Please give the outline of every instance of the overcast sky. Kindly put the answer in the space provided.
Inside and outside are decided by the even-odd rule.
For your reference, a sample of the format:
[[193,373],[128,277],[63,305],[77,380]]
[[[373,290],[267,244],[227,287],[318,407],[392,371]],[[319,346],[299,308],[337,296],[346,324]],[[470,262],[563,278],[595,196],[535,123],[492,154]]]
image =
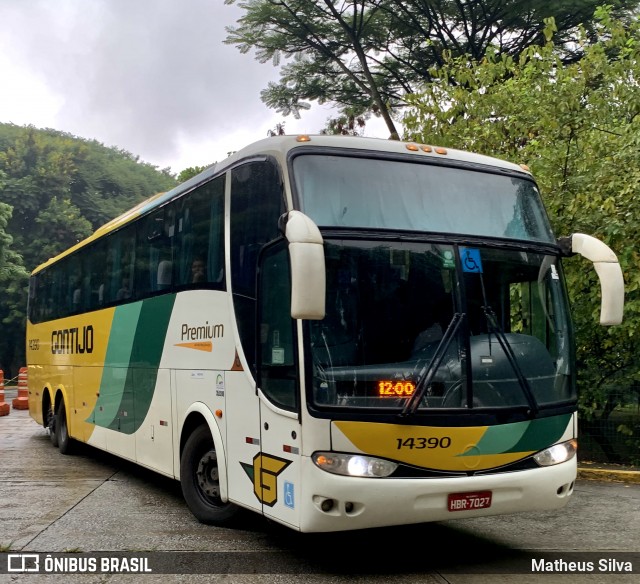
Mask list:
[[[0,0],[0,122],[51,128],[124,149],[161,168],[170,166],[174,172],[196,165],[205,165],[224,158],[227,153],[264,137],[283,117],[260,102],[260,92],[270,80],[278,80],[277,69],[270,64],[259,64],[251,54],[242,55],[236,47],[224,44],[225,26],[233,25],[242,12],[236,5],[224,5],[223,0]],[[331,113],[329,109],[316,106],[299,120],[285,119],[287,133],[307,132],[318,133]],[[367,134],[386,137],[381,125],[371,123]]]

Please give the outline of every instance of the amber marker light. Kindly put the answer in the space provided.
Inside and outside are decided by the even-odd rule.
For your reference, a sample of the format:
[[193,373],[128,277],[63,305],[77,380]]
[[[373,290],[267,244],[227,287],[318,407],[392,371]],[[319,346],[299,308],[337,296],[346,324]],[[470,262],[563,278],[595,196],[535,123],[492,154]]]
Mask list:
[[439,148],[435,148],[435,152],[438,154],[445,155],[448,153],[446,148],[438,147]]
[[433,150],[431,146],[424,146],[423,145],[422,150],[427,153],[431,153]]
[[419,151],[419,147],[417,145],[413,144],[407,144],[406,146],[407,150],[416,152]]
[[216,417],[221,418],[222,418],[223,414],[223,411],[221,409],[217,409],[215,412]]
[[519,166],[524,170],[528,172],[530,172],[530,168],[525,164],[520,164]]
[[310,136],[305,134],[301,134],[303,135],[298,135],[296,139],[297,142],[310,142],[311,140]]
[[316,463],[320,466],[326,466],[331,463],[330,462],[329,460],[326,456],[319,454],[316,459]]

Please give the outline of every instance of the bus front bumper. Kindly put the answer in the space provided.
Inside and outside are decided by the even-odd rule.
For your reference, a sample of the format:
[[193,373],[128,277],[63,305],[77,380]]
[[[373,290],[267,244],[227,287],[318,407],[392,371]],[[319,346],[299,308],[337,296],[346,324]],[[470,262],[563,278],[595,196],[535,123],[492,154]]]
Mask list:
[[[528,470],[473,476],[438,478],[368,478],[340,476],[321,470],[307,457],[302,458],[302,505],[299,529],[305,532],[319,532],[338,531],[467,518],[532,511],[546,511],[560,509],[567,504],[573,491],[577,472],[577,460],[575,456],[570,460],[557,465]],[[450,503],[449,498],[460,500],[471,494],[470,499],[476,494],[488,493],[491,500],[489,508],[468,509],[465,503]]]

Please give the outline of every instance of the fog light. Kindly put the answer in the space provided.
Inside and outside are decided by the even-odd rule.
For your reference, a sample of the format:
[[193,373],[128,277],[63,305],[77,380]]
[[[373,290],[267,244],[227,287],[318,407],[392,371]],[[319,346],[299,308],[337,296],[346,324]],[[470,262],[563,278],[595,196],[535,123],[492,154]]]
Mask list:
[[334,500],[332,499],[324,499],[321,504],[321,508],[323,512],[329,512],[333,509],[334,505]]

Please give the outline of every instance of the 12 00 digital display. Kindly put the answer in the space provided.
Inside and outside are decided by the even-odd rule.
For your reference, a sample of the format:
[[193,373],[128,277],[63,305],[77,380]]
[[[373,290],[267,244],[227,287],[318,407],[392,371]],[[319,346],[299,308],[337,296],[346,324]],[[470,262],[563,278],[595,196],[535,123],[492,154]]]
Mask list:
[[378,383],[378,393],[379,397],[409,397],[415,392],[415,384],[410,381],[386,380],[380,380]]

